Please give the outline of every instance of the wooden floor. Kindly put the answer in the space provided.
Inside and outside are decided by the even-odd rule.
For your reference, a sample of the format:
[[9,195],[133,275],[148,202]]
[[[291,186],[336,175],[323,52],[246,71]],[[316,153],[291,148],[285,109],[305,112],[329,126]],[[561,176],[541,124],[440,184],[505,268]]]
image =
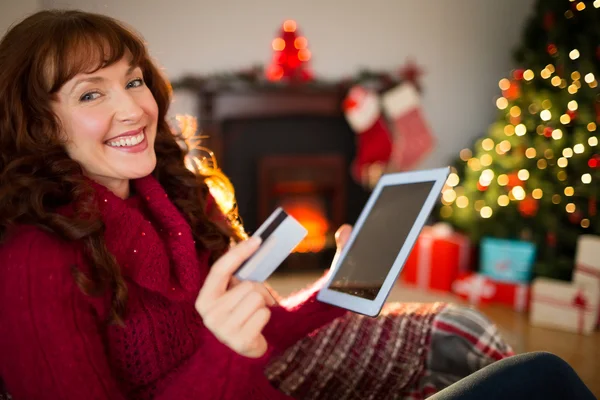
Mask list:
[[[517,353],[537,351],[547,351],[558,355],[570,364],[596,396],[600,398],[600,332],[596,332],[590,336],[586,336],[530,326],[526,314],[516,312],[507,307],[495,305],[480,308],[481,312],[485,314],[498,325],[505,338],[513,347]],[[429,302],[440,301],[462,303],[460,299],[448,293],[434,293],[403,285],[399,285],[392,290],[389,298],[390,302]],[[301,274],[282,274],[271,277],[268,282],[280,295],[286,295],[305,287],[318,278],[318,274],[310,273]]]

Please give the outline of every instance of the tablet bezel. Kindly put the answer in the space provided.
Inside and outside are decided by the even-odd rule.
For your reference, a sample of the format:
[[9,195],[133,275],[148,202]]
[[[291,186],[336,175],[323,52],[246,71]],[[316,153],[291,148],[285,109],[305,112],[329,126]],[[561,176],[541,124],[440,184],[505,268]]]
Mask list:
[[[446,167],[419,171],[384,174],[374,188],[355,225],[346,245],[340,254],[329,274],[327,281],[317,295],[317,300],[361,314],[374,317],[379,314],[409,255],[436,202],[439,200],[442,190],[450,172],[450,168]],[[432,187],[401,249],[387,275],[376,298],[371,300],[337,291],[329,288],[340,266],[369,215],[372,208],[383,189],[388,186],[418,183],[421,182],[434,182]]]

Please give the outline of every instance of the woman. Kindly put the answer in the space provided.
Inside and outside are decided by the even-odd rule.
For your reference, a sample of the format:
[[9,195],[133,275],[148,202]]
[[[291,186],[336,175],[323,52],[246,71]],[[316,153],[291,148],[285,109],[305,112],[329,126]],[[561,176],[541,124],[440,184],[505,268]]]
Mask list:
[[[41,11],[14,26],[0,42],[0,350],[0,376],[15,399],[65,398],[220,399],[361,398],[367,393],[375,398],[398,397],[421,398],[511,353],[489,321],[472,311],[443,304],[393,305],[377,319],[363,318],[315,301],[319,283],[276,305],[263,285],[235,282],[230,278],[238,266],[257,249],[258,243],[244,238],[220,212],[203,181],[184,167],[184,155],[165,120],[170,100],[168,83],[151,61],[141,39],[118,22],[104,16],[73,11]],[[349,235],[347,226],[338,231],[339,249]]]

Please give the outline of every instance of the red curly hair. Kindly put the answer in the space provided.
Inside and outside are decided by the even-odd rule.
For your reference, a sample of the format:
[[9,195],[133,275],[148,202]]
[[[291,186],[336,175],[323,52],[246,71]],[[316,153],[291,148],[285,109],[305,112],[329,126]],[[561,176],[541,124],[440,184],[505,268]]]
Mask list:
[[71,10],[67,11],[52,10],[35,13],[10,29],[0,43],[0,243],[14,226],[26,224],[50,231],[64,239],[83,243],[89,263],[89,273],[84,274],[79,266],[73,266],[73,276],[79,286],[87,295],[102,295],[109,291],[112,299],[110,321],[120,323],[124,316],[127,299],[127,287],[114,257],[107,249],[104,238],[104,226],[91,200],[83,203],[81,209],[88,217],[67,217],[58,212],[59,208],[91,197],[92,189],[84,177],[82,167],[67,155],[61,135],[60,121],[50,108],[61,86],[81,72],[89,73],[117,62],[125,56],[131,56],[132,63],[142,68],[144,79],[157,102],[159,113],[155,149],[158,164],[152,174],[160,183],[191,226],[198,250],[208,249],[212,252],[211,262],[224,253],[232,240],[241,240],[240,233],[227,224],[216,226],[205,213],[205,200],[209,192],[202,176],[193,174],[185,166],[184,161],[187,151],[179,145],[165,118],[170,104],[170,85],[151,60],[142,38],[131,29],[107,16]]

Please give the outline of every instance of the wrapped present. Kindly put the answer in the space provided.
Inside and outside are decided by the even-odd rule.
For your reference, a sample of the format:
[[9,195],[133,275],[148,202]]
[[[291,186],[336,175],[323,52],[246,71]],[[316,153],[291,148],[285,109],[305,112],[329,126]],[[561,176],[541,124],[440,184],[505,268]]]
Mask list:
[[530,292],[528,284],[506,282],[496,281],[482,274],[472,273],[460,276],[453,284],[452,290],[462,298],[466,300],[471,304],[476,305],[491,303],[505,304],[517,311],[526,311],[528,308]]
[[454,231],[448,224],[439,223],[432,226],[424,227],[404,266],[401,277],[406,282],[416,284],[419,288],[447,291],[451,290],[452,282],[458,277],[460,273],[468,270],[471,258],[471,248],[469,239],[465,236]]
[[[600,291],[600,236],[592,235],[580,235],[578,241],[576,255],[575,270],[573,276],[573,281],[577,283],[583,283],[588,282],[597,285]],[[600,312],[597,321],[597,325],[600,325]]]
[[497,281],[524,283],[529,283],[532,276],[534,263],[536,255],[536,245],[530,242],[513,240],[490,238],[488,237],[481,240],[481,250],[480,255],[481,273]]
[[496,287],[491,279],[481,274],[472,273],[468,274],[463,274],[452,283],[452,291],[470,303],[470,304],[477,305],[491,302],[496,293]]
[[533,283],[531,289],[530,323],[535,326],[548,327],[583,334],[589,334],[594,330],[600,304],[600,296],[598,287],[588,282],[577,283],[554,280],[546,278],[536,278]]

